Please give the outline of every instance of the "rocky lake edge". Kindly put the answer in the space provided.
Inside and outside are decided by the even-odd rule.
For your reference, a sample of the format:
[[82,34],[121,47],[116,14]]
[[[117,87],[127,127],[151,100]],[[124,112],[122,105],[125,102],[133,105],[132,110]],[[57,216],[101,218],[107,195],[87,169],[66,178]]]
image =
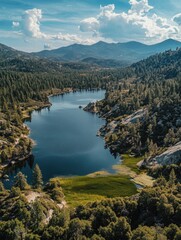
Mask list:
[[[115,170],[115,174],[119,174],[129,176],[132,181],[136,184],[138,188],[143,187],[149,187],[153,186],[154,178],[148,175],[148,169],[155,169],[161,166],[164,166],[168,164],[179,164],[181,157],[181,141],[172,146],[160,150],[161,152],[154,157],[144,156],[136,156],[132,153],[124,152],[123,154],[119,154],[116,151],[117,146],[113,145],[116,144],[108,145],[106,141],[106,135],[116,132],[116,129],[118,122],[114,121],[108,121],[108,115],[102,115],[99,107],[96,102],[94,103],[89,103],[83,110],[94,114],[98,114],[102,118],[106,119],[106,124],[98,130],[97,135],[103,137],[105,142],[105,146],[109,148],[113,155],[114,154],[119,155],[120,159],[120,164],[114,165],[113,168]],[[135,123],[139,119],[143,119],[145,114],[146,114],[147,110],[146,108],[141,108],[130,115],[122,117],[121,120],[122,124]],[[106,173],[104,172],[100,172],[93,174],[95,176],[104,175],[105,177]],[[130,164],[131,161],[134,164]]]

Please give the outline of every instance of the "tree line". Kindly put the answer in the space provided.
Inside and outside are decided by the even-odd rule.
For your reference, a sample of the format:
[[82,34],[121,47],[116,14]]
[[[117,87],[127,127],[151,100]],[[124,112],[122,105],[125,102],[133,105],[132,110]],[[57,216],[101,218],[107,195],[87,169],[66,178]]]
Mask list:
[[[47,184],[43,185],[42,174],[37,164],[33,171],[33,181],[31,186],[27,183],[26,178],[20,171],[15,178],[13,187],[9,190],[5,189],[2,183],[0,185],[0,202],[1,206],[0,213],[0,239],[6,240],[57,240],[61,239],[70,240],[84,240],[88,239],[95,240],[153,240],[157,239],[168,240],[179,240],[181,236],[180,225],[181,219],[180,198],[179,198],[181,186],[177,179],[175,172],[174,167],[168,168],[168,179],[159,175],[152,188],[146,188],[142,190],[137,194],[131,197],[107,199],[78,206],[74,210],[65,206],[61,209],[59,206],[64,198],[61,186],[61,179],[51,179]],[[37,197],[32,201],[28,201],[28,194],[33,192]]]

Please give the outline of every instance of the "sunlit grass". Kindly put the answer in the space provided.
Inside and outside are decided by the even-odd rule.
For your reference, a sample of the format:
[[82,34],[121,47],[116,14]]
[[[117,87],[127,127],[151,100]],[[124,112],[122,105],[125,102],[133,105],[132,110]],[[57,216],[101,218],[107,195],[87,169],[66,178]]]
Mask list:
[[139,157],[131,156],[128,154],[124,154],[122,155],[121,155],[123,160],[122,163],[122,165],[126,165],[124,166],[128,167],[133,171],[138,174],[139,172],[140,174],[140,171],[137,166],[137,163],[143,160],[144,157],[143,156]]
[[133,182],[131,182],[128,176],[114,175],[109,175],[111,176],[99,177],[87,177],[89,176],[78,177],[66,178],[62,179],[58,178],[61,184],[64,193],[66,198],[65,199],[69,205],[73,206],[73,207],[81,204],[85,204],[88,202],[92,201],[101,200],[108,197],[108,198],[113,197],[120,197],[129,196],[136,193],[137,191],[135,186]]

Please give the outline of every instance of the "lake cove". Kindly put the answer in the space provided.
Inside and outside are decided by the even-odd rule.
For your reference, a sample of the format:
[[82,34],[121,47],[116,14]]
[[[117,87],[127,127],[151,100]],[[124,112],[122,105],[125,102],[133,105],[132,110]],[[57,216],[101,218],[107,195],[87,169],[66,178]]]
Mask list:
[[[29,184],[31,183],[32,169],[37,162],[43,174],[44,182],[47,182],[50,178],[61,177],[66,178],[68,180],[61,183],[71,202],[71,195],[77,198],[78,202],[80,198],[86,198],[86,194],[90,194],[94,197],[91,199],[114,196],[129,195],[136,192],[136,189],[133,183],[126,177],[116,177],[107,176],[104,172],[114,173],[113,166],[119,163],[119,158],[115,158],[110,154],[109,150],[104,148],[104,139],[95,135],[100,128],[106,122],[95,114],[85,112],[82,108],[86,106],[89,102],[94,102],[104,98],[105,91],[101,90],[102,91],[86,91],[70,93],[62,95],[50,97],[50,101],[52,105],[50,109],[43,109],[40,111],[33,111],[30,122],[26,122],[31,131],[30,137],[35,141],[35,145],[33,149],[33,157],[26,162],[22,162],[19,166],[9,170],[10,181],[5,183],[7,187],[11,185],[14,177],[18,171],[22,171],[27,176]],[[92,179],[95,178],[95,174],[86,177],[84,176],[95,172],[101,172],[101,176],[96,177],[97,181]],[[71,189],[67,188],[67,183],[73,182],[73,178],[75,181]],[[78,193],[79,191],[82,195],[78,197]],[[74,178],[71,176],[81,176]],[[102,191],[98,190],[102,187]]]

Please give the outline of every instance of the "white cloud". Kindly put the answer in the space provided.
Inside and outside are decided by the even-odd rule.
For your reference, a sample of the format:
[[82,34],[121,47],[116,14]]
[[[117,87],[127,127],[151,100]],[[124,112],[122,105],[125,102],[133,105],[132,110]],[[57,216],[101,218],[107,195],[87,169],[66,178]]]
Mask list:
[[96,32],[96,34],[102,37],[111,39],[115,41],[126,40],[143,40],[147,39],[161,40],[169,38],[180,38],[181,29],[177,23],[181,23],[181,15],[175,16],[174,21],[171,18],[170,20],[157,15],[157,14],[151,12],[154,8],[148,4],[148,0],[130,0],[130,9],[126,12],[121,11],[116,13],[115,9],[115,5],[111,4],[103,7],[101,5],[99,16],[92,18],[88,18],[81,21],[79,29],[83,32],[92,32],[94,36]]
[[38,39],[53,40],[59,40],[69,42],[84,43],[89,44],[94,43],[94,41],[90,39],[83,39],[75,34],[68,34],[59,33],[55,34],[45,33],[41,31],[42,9],[33,8],[35,9],[26,10],[23,16],[22,15],[22,20],[21,25],[22,31],[25,36],[34,38]]
[[65,34],[59,33],[60,34],[52,35],[48,35],[48,39],[57,40],[65,41],[70,42],[72,42],[84,44],[90,44],[95,43],[95,41],[91,39],[83,39],[75,34],[67,34],[69,33]]
[[181,13],[180,13],[176,15],[171,19],[178,24],[180,27],[181,23]]
[[140,15],[143,15],[153,9],[153,7],[148,4],[148,0],[143,0],[139,1],[135,0],[130,0],[129,2],[131,6],[131,8],[128,12],[129,14],[136,13]]
[[20,23],[19,22],[13,21],[12,24],[13,27],[19,27]]
[[40,21],[42,18],[42,13],[41,9],[33,8],[35,9],[26,10],[22,18],[22,23],[23,33],[27,36],[37,38],[45,38],[46,36],[46,34],[42,33],[40,29]]
[[23,30],[25,34],[31,37],[38,38],[46,38],[46,34],[42,33],[40,29],[40,22],[42,18],[42,13],[41,9],[33,8],[35,9],[26,10],[25,13],[22,18],[23,20],[22,22],[23,26]]
[[98,30],[99,28],[99,21],[95,18],[91,17],[93,18],[88,18],[81,21],[81,26],[80,24],[79,29],[83,32],[89,31],[93,31],[93,32]]

